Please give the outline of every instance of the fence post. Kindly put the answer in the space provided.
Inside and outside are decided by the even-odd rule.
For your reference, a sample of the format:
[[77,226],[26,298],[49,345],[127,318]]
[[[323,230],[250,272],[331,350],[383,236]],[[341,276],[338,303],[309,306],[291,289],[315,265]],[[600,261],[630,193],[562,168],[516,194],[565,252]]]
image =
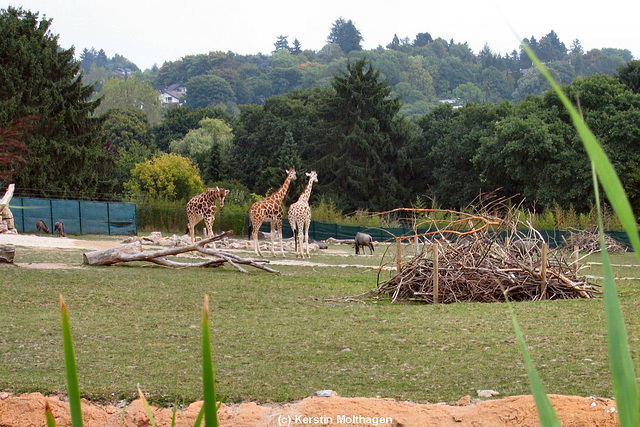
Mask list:
[[439,301],[439,277],[438,273],[439,267],[439,245],[437,241],[434,241],[433,246],[433,301],[436,305]]
[[396,237],[396,247],[397,255],[396,253],[397,272],[400,273],[401,271],[401,257],[402,259],[401,250],[402,250],[401,245],[401,239],[400,237]]
[[547,256],[549,247],[547,243],[543,243],[542,245],[541,270],[540,268],[541,276],[541,300],[545,300],[547,296],[547,277],[546,273],[547,263]]

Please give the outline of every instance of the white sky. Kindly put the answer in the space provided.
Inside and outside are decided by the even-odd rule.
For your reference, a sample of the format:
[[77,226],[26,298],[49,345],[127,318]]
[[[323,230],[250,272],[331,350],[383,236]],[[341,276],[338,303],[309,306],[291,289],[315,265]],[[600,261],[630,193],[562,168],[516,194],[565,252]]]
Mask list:
[[363,37],[362,48],[369,49],[387,45],[396,33],[400,39],[407,37],[412,41],[419,32],[429,32],[433,38],[440,37],[457,42],[467,42],[475,54],[487,43],[494,53],[508,53],[518,48],[519,38],[540,38],[553,29],[568,49],[577,38],[585,51],[595,48],[611,47],[630,50],[636,59],[640,59],[640,33],[637,22],[640,11],[640,1],[614,0],[602,3],[553,0],[524,1],[510,0],[429,0],[425,1],[331,0],[312,2],[285,0],[270,1],[260,0],[178,0],[0,0],[0,9],[9,6],[22,7],[53,19],[51,30],[60,36],[59,43],[64,49],[75,45],[76,57],[85,48],[104,49],[109,58],[118,53],[144,69],[193,54],[205,54],[211,51],[230,51],[240,54],[271,53],[278,36],[288,36],[290,46],[297,37],[303,49],[320,50],[325,44],[333,23],[340,17],[351,19]]

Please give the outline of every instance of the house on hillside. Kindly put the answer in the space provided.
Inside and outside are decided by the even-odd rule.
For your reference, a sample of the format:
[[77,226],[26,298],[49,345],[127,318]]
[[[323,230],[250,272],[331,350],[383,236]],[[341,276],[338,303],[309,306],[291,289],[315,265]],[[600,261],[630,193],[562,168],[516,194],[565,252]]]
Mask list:
[[185,103],[186,87],[181,84],[173,84],[162,90],[159,93],[159,98],[162,105],[182,105]]

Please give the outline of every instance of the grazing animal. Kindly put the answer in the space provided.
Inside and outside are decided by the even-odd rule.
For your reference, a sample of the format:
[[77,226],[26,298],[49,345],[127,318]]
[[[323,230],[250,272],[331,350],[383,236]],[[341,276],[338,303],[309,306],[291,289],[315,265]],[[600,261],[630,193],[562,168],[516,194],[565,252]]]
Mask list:
[[286,171],[287,176],[282,186],[268,198],[266,200],[255,202],[251,207],[249,211],[249,218],[252,229],[251,235],[251,239],[254,245],[254,251],[258,256],[262,256],[259,245],[258,238],[258,231],[264,221],[271,222],[271,250],[272,256],[275,256],[274,245],[274,227],[279,240],[282,256],[285,257],[284,250],[282,243],[282,222],[284,212],[282,206],[282,202],[288,190],[291,180],[297,179],[295,168],[292,168]]
[[309,247],[309,237],[308,233],[311,220],[311,211],[308,202],[312,188],[314,182],[318,182],[316,170],[310,172],[305,174],[310,178],[304,191],[300,196],[297,202],[293,203],[290,207],[288,213],[289,220],[295,241],[296,258],[304,258],[305,250],[308,258],[310,258]]
[[[188,221],[188,229],[192,244],[195,243],[195,225],[204,219],[205,228],[204,232],[206,237],[213,237],[212,226],[215,220],[215,214],[218,209],[214,201],[219,200],[219,208],[222,209],[226,195],[229,193],[229,190],[217,187],[214,188],[207,188],[202,194],[192,197],[188,202],[186,206]],[[215,243],[212,245],[215,247]]]
[[50,231],[48,227],[44,221],[42,220],[38,220],[36,224],[36,226],[38,234],[43,233],[41,232],[47,233],[51,232]]
[[365,252],[364,247],[370,247],[370,254],[373,254],[374,250],[373,241],[372,237],[368,234],[360,232],[357,232],[355,236],[355,250],[356,254],[359,254],[359,250],[361,247],[364,255]]
[[60,238],[61,237],[66,237],[65,228],[63,223],[61,222],[55,222],[54,226],[54,230]]

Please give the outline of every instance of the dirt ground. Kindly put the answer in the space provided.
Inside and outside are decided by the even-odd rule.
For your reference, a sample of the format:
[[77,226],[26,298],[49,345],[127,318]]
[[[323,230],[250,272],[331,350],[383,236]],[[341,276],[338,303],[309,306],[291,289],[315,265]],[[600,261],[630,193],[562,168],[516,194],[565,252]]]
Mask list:
[[[517,396],[486,400],[465,396],[454,404],[420,404],[387,399],[340,397],[334,394],[329,397],[310,397],[299,401],[283,404],[258,405],[252,402],[221,406],[219,413],[220,425],[224,427],[333,426],[367,427],[372,426],[400,427],[455,426],[486,427],[515,426],[539,426],[537,414],[532,396]],[[0,427],[40,427],[46,425],[44,408],[47,400],[59,427],[71,426],[68,404],[64,396],[52,396],[46,397],[39,393],[16,395],[0,391]],[[550,395],[550,399],[564,427],[590,426],[605,427],[618,425],[615,401],[591,397]],[[136,400],[125,406],[101,405],[83,400],[83,419],[85,427],[141,427],[150,425],[142,400]],[[19,246],[102,250],[111,248],[122,244],[120,240],[86,240],[28,235],[14,235],[0,234],[0,245],[11,244]],[[177,412],[176,426],[193,426],[202,402],[197,402]],[[171,426],[172,409],[152,407],[157,427]],[[51,265],[47,268],[65,268],[63,265]],[[48,267],[38,263],[37,268]]]
[[[222,405],[218,413],[220,425],[224,427],[327,426],[343,426],[358,427],[381,426],[389,427],[468,426],[472,427],[533,426],[540,425],[532,396],[517,396],[501,399],[472,402],[468,395],[453,405],[443,404],[419,404],[388,399],[346,398],[335,396],[329,397],[311,397],[295,402],[278,405],[260,405],[251,402],[233,405]],[[44,396],[38,393],[19,395],[0,393],[0,426],[5,427],[39,427],[45,425],[45,405],[47,400],[59,427],[71,426],[68,403],[60,396]],[[605,427],[618,425],[614,402],[610,400],[580,397],[551,395],[550,399],[564,427],[590,426]],[[137,399],[125,407],[98,404],[83,401],[83,419],[85,427],[141,427],[150,425],[143,402]],[[203,402],[195,402],[183,410],[177,410],[175,426],[193,426]],[[158,427],[172,426],[172,409],[152,407],[152,414]]]

